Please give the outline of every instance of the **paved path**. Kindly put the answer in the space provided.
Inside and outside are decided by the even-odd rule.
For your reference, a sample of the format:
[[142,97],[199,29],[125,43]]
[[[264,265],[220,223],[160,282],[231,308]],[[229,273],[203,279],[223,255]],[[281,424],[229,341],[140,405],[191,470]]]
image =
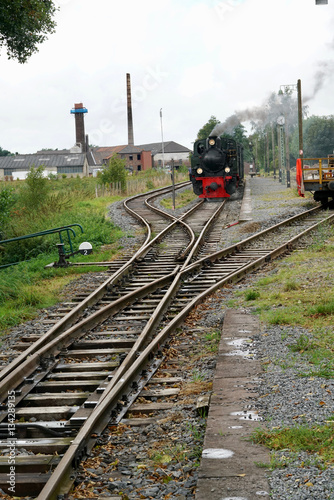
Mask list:
[[269,498],[269,487],[266,477],[265,469],[257,466],[256,463],[269,463],[269,451],[263,447],[252,443],[246,439],[255,428],[261,425],[258,416],[247,411],[251,401],[258,397],[257,390],[258,376],[261,372],[261,366],[259,362],[253,359],[238,348],[241,344],[247,345],[247,339],[259,330],[259,323],[257,318],[240,310],[230,310],[226,312],[220,344],[214,381],[208,416],[207,425],[201,462],[199,470],[199,480],[195,500],[258,500],[262,498]]

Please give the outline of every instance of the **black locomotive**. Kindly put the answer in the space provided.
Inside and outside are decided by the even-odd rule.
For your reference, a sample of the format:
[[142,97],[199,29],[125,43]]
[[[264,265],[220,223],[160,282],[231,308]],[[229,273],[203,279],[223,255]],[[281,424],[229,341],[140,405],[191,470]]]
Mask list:
[[190,179],[193,185],[193,191],[201,198],[205,198],[209,201],[220,201],[224,198],[230,197],[236,190],[244,176],[243,147],[233,139],[227,138],[220,136],[210,136],[209,138],[199,140],[194,143],[194,148],[191,160],[191,166]]

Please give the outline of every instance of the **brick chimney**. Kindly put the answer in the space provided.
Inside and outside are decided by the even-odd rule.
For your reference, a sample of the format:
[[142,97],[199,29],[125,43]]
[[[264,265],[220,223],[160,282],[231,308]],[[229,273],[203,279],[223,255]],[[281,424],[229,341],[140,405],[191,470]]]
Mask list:
[[127,90],[127,108],[128,128],[128,145],[134,145],[133,122],[132,119],[132,112],[131,95],[131,91],[130,74],[128,73],[126,74]]
[[71,114],[75,114],[75,122],[76,140],[76,144],[80,144],[81,146],[81,150],[82,152],[86,152],[86,140],[84,122],[84,114],[88,112],[88,110],[87,109],[83,107],[83,103],[78,103],[74,104],[74,109],[71,110]]

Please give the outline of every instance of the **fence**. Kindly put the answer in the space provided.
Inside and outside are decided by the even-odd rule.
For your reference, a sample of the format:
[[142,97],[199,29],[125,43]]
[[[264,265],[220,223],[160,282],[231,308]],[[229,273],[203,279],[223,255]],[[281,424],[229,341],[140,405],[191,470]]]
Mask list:
[[[171,183],[171,176],[172,175],[168,174],[160,176],[147,178],[148,179],[131,179],[126,181],[126,187],[124,191],[122,191],[122,187],[120,182],[112,183],[108,186],[104,185],[97,185],[95,188],[95,197],[116,196],[129,196],[149,190],[154,189],[165,186]],[[175,183],[183,181],[187,178],[186,174],[179,173],[175,173]]]

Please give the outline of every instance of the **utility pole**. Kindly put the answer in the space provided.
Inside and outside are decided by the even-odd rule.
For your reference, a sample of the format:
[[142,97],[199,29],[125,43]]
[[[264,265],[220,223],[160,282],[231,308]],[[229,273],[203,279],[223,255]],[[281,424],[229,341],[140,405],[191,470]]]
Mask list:
[[289,188],[291,187],[290,180],[290,162],[289,143],[289,138],[288,125],[288,121],[286,118],[285,123],[285,129],[286,149],[286,172],[287,188]]
[[302,102],[301,85],[301,81],[302,80],[298,79],[297,84],[298,104],[298,118],[299,138],[299,156],[302,160],[303,158],[303,125],[302,106]]
[[269,146],[269,131],[267,131],[266,137],[266,141],[267,157],[267,171],[270,176],[270,163]]
[[276,178],[276,172],[275,155],[275,146],[274,133],[274,129],[273,124],[271,124],[272,140],[272,149],[273,163],[273,167],[274,181]]
[[164,146],[163,133],[162,116],[162,107],[160,110],[161,132],[162,142],[162,158],[163,170],[165,166],[164,157]]
[[282,114],[277,120],[278,129],[278,133],[279,155],[279,182],[283,182],[283,174],[285,165],[284,146],[284,136],[283,129],[285,122],[285,118]]
[[172,158],[171,162],[172,170],[171,174],[172,178],[172,187],[173,205],[173,209],[174,211],[176,207],[175,198],[175,176],[174,178],[175,172],[174,159]]

